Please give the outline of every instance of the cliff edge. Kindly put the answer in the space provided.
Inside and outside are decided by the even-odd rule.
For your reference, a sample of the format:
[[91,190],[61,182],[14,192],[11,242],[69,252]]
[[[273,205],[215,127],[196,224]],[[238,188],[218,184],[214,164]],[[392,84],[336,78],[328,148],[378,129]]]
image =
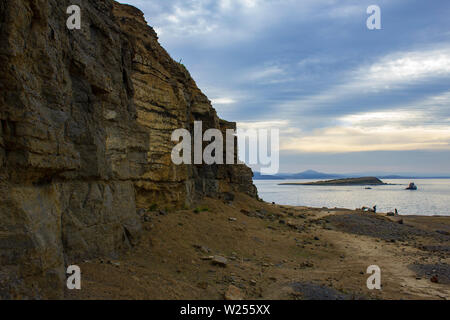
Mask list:
[[206,196],[218,198],[237,192],[257,197],[251,170],[243,165],[174,165],[171,160],[172,147],[171,134],[175,129],[184,128],[192,132],[194,121],[203,121],[203,131],[213,127],[223,130],[235,128],[235,124],[219,119],[208,98],[201,92],[185,67],[175,62],[160,45],[155,31],[147,25],[142,12],[131,6],[119,4],[111,0],[77,0],[82,12],[82,29],[70,31],[66,27],[68,0],[3,0],[0,5],[0,298],[62,298],[65,281],[65,268],[82,260],[100,256],[116,256],[138,243],[142,225],[136,211],[155,205],[179,208],[191,205]]

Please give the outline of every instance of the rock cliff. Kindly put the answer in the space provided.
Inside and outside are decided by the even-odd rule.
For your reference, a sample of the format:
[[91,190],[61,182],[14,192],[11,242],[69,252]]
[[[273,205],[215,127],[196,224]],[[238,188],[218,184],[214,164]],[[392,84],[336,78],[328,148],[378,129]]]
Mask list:
[[[256,197],[251,170],[243,165],[173,165],[170,152],[176,143],[170,141],[173,130],[184,127],[192,132],[194,121],[203,121],[203,130],[217,128],[223,131],[236,125],[219,119],[209,100],[199,89],[184,66],[174,61],[160,45],[156,34],[138,9],[109,0],[1,0],[0,6],[0,298],[62,298],[65,281],[65,267],[85,259],[101,256],[116,256],[139,241],[141,225],[136,210],[156,205],[171,207],[189,206],[205,196],[218,197],[234,192],[243,192]],[[82,29],[68,31],[66,8],[74,3],[82,9]]]

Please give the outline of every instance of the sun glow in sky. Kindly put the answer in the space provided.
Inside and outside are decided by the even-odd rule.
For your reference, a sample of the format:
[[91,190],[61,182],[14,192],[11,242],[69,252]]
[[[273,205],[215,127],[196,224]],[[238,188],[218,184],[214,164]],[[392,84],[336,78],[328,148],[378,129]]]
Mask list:
[[[446,0],[427,1],[417,0],[379,1],[325,0],[124,0],[143,11],[149,24],[158,32],[161,43],[178,62],[180,58],[190,71],[199,86],[211,100],[221,117],[238,123],[243,127],[279,128],[281,135],[281,172],[294,172],[310,169],[332,172],[412,172],[450,174],[450,3]],[[373,4],[380,6],[382,15],[382,30],[369,31],[366,27],[367,7]]]

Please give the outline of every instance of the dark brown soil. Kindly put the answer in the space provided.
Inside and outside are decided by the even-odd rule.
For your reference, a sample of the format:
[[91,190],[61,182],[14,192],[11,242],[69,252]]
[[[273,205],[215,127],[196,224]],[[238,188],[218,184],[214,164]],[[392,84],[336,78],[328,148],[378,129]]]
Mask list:
[[[450,299],[450,285],[445,283],[444,275],[450,262],[450,255],[444,251],[438,252],[423,250],[424,246],[450,246],[447,236],[438,233],[433,230],[446,230],[450,224],[450,218],[427,217],[422,219],[403,217],[404,225],[384,216],[347,210],[319,209],[270,205],[238,194],[231,205],[218,200],[207,199],[196,206],[199,210],[182,210],[161,215],[157,212],[148,212],[143,215],[144,233],[140,244],[128,254],[119,259],[107,258],[77,262],[82,271],[82,290],[66,292],[66,299],[183,299],[190,300],[223,299],[230,286],[238,288],[243,299]],[[367,277],[366,271],[369,265],[378,265],[382,271],[382,290],[369,290],[366,285]],[[438,271],[439,283],[434,283],[424,276],[418,277],[419,271],[428,269],[424,267],[412,270],[410,265],[441,265]],[[214,263],[212,259],[224,261],[216,256],[224,257],[227,261],[226,265]]]

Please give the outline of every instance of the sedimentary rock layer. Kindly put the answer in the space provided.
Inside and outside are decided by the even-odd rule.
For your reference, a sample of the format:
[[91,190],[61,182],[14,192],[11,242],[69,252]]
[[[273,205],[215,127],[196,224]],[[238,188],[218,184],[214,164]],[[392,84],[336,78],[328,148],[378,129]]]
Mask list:
[[236,125],[219,119],[209,100],[199,89],[184,66],[175,62],[159,44],[157,36],[138,9],[109,0],[77,0],[82,12],[82,30],[68,30],[66,26],[68,0],[1,0],[0,6],[0,298],[62,298],[65,276],[65,267],[83,259],[105,255],[114,256],[139,241],[140,225],[136,210],[157,204],[170,207],[186,206],[205,196],[219,197],[228,192],[243,192],[256,197],[251,170],[243,165],[173,165],[170,155],[175,144],[170,140],[173,129],[184,128],[193,131],[193,121],[202,121],[204,130],[217,128],[223,131]]

